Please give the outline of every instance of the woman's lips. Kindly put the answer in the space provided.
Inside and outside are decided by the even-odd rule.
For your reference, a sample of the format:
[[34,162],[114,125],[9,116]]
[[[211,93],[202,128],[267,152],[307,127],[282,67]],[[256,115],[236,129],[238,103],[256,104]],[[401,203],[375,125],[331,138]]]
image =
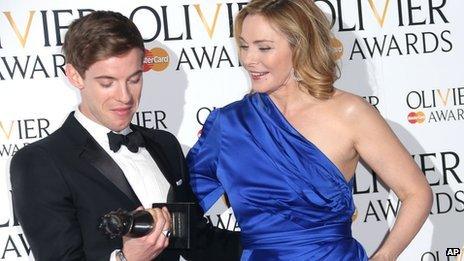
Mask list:
[[264,78],[264,76],[268,74],[268,72],[250,72],[250,75],[253,80],[260,80]]

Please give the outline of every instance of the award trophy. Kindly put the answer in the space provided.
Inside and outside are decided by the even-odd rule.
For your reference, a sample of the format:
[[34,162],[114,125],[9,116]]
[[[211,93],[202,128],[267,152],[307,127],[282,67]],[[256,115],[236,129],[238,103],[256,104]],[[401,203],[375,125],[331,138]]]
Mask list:
[[[124,236],[133,237],[141,237],[150,233],[154,226],[155,221],[152,216],[148,211],[144,210],[127,211],[119,209],[118,210],[109,212],[100,218],[98,229],[111,239]],[[194,231],[192,218],[195,204],[186,202],[184,203],[157,203],[153,204],[152,208],[159,208],[166,207],[171,215],[171,231],[168,249],[192,249],[192,240]]]

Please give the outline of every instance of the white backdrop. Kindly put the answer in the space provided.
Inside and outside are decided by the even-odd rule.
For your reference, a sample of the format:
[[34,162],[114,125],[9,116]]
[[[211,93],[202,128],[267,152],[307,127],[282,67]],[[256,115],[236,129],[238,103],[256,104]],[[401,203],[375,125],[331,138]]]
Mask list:
[[[9,165],[11,157],[18,149],[51,133],[59,127],[70,111],[75,109],[79,101],[78,92],[63,78],[64,59],[60,51],[66,28],[72,20],[92,9],[115,10],[133,19],[146,39],[147,61],[141,107],[134,120],[136,124],[168,130],[177,136],[186,152],[195,142],[202,123],[212,109],[242,98],[249,90],[249,80],[239,64],[230,26],[233,16],[247,1],[226,0],[126,1],[52,1],[0,0],[0,260],[32,260],[27,242],[13,215],[9,181]],[[456,0],[315,0],[333,22],[334,44],[339,52],[342,75],[336,86],[364,97],[377,108],[403,142],[425,174],[434,191],[434,204],[429,218],[419,234],[401,256],[399,260],[455,260],[446,256],[446,248],[464,248],[464,228],[462,224],[464,208],[464,169],[460,158],[464,156],[462,135],[464,118],[464,77],[462,71],[462,60],[464,56],[464,2]],[[359,165],[354,190],[357,212],[353,224],[353,234],[364,246],[369,254],[373,253],[393,223],[398,205],[396,197],[383,187],[368,170]],[[239,229],[229,209],[220,201],[208,214],[213,223],[233,229]]]

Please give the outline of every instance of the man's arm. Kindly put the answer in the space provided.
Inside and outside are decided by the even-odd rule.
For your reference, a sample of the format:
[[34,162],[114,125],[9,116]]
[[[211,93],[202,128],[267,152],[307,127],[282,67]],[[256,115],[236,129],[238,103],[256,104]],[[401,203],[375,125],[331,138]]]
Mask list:
[[36,145],[30,145],[19,151],[13,158],[10,166],[13,203],[13,207],[29,243],[36,260],[85,260],[80,229],[70,190],[64,179],[60,170],[46,150]]
[[204,213],[198,205],[196,216],[196,226],[195,250],[190,257],[194,260],[231,260],[229,261],[240,260],[242,249],[240,238],[240,233],[218,228],[207,222],[207,220],[204,216]]
[[188,252],[182,254],[185,258],[193,260],[240,260],[242,249],[240,238],[240,233],[218,228],[207,222],[203,211],[199,205],[197,199],[190,186],[189,179],[189,173],[185,158],[182,151],[179,143],[176,138],[172,135],[173,142],[177,145],[177,159],[180,164],[180,169],[184,183],[184,200],[188,202],[193,202],[197,203],[195,211],[195,240],[194,251]]

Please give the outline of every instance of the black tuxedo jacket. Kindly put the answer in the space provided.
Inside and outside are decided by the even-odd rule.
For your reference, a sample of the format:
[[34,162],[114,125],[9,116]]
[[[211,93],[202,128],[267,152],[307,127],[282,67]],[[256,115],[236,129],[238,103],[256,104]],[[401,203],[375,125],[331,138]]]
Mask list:
[[[113,250],[122,248],[122,239],[108,239],[97,230],[98,220],[102,215],[119,208],[132,210],[142,205],[119,167],[82,126],[71,113],[61,127],[48,137],[27,146],[16,153],[12,160],[10,169],[14,210],[27,238],[36,260],[108,260]],[[157,164],[171,186],[167,202],[197,202],[190,188],[188,172],[183,154],[176,138],[168,132],[131,125],[132,129],[141,131],[146,142],[146,148]],[[180,253],[187,259],[200,260],[239,260],[241,252],[238,233],[217,229],[206,223],[202,210],[197,207],[196,216],[196,236],[194,240],[197,250],[181,252],[174,250],[166,250],[155,260],[178,260]]]

